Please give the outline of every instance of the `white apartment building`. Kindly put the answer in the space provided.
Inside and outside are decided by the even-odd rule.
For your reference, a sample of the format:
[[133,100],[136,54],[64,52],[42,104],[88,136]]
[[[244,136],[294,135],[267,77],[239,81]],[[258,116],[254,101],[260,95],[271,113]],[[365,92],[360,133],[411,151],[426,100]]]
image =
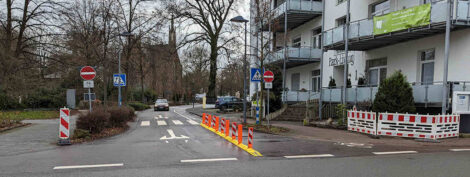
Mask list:
[[[468,0],[453,0],[449,2],[446,0],[350,0],[350,8],[348,70],[348,74],[352,87],[347,89],[347,102],[352,103],[367,101],[373,101],[378,86],[382,80],[391,75],[396,71],[400,71],[407,76],[408,81],[412,83],[414,98],[417,105],[427,107],[441,107],[443,98],[443,90],[446,13],[448,2],[452,6],[451,19],[450,52],[448,63],[448,90],[453,91],[469,90],[468,86],[470,79],[470,5]],[[341,89],[344,85],[345,31],[347,8],[347,0],[332,0],[322,1],[304,0],[274,0],[273,10],[280,15],[281,25],[287,24],[287,41],[286,76],[285,83],[288,90],[284,98],[288,103],[320,98],[319,90],[323,87],[322,100],[326,102],[343,102]],[[285,58],[284,37],[285,28],[273,29],[272,35],[274,39],[273,46],[274,52],[270,63],[282,65]],[[406,17],[419,24],[399,29],[386,29],[387,20],[408,13],[417,15]],[[330,79],[335,79],[336,87],[328,88]],[[325,47],[321,52],[321,41]],[[324,70],[320,73],[321,62]],[[322,33],[322,17],[324,28]],[[320,87],[320,77],[323,81]]]

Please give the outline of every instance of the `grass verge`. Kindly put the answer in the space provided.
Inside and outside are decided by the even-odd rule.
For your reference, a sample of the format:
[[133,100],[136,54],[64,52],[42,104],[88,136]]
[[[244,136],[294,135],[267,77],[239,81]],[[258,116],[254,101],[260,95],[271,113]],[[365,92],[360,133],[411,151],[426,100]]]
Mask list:
[[272,125],[268,127],[269,126],[264,125],[250,124],[243,124],[244,128],[253,127],[254,131],[265,133],[274,134],[281,134],[286,133],[290,131],[288,128],[273,126]]
[[80,138],[74,137],[76,136],[71,137],[71,143],[74,144],[78,144],[86,142],[90,142],[96,140],[113,136],[120,134],[126,131],[129,127],[127,126],[123,127],[121,127],[107,128],[102,131],[99,133],[95,134],[91,134],[91,135],[84,138]]
[[57,111],[4,111],[0,112],[0,120],[4,120],[19,121],[27,119],[48,119],[59,118],[59,112]]

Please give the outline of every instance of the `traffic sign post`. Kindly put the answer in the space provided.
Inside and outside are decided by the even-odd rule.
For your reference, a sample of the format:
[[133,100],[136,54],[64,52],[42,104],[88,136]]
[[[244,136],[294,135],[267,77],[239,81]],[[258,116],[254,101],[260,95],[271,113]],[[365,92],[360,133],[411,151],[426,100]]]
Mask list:
[[251,76],[250,78],[251,82],[261,82],[262,80],[261,69],[259,68],[251,68],[250,74]]
[[[85,80],[84,82],[84,86],[85,88],[88,87],[88,94],[91,98],[91,88],[93,88],[94,84],[92,80],[95,78],[96,74],[96,72],[94,68],[90,66],[86,66],[82,68],[81,68],[80,72],[80,76]],[[89,102],[89,108],[90,114],[92,111],[92,102],[90,97]]]
[[118,105],[121,106],[122,106],[122,100],[121,91],[121,87],[126,86],[126,74],[120,73],[116,74],[114,74],[113,77],[113,82],[114,86],[118,87],[119,91],[118,96]]
[[[272,89],[272,83],[274,80],[274,76],[273,72],[269,71],[265,71],[263,75],[263,78],[265,82],[265,89],[267,89],[267,114],[269,115],[270,96],[270,89]],[[269,118],[267,117],[266,116],[267,122],[268,128],[269,126]]]

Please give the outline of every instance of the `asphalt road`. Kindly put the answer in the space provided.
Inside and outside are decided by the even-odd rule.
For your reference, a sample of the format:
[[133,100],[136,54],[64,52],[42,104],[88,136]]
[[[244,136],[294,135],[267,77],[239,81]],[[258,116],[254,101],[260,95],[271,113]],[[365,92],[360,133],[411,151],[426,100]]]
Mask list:
[[[279,136],[256,133],[255,148],[265,155],[264,157],[254,157],[198,125],[201,121],[199,117],[193,116],[184,111],[188,106],[173,107],[169,112],[156,112],[149,110],[138,113],[137,121],[130,124],[130,130],[120,135],[94,142],[71,146],[46,148],[30,151],[16,151],[2,153],[0,157],[0,176],[469,176],[470,152],[451,152],[427,153],[411,152],[407,154],[390,155],[390,154],[375,155],[370,152],[376,150],[365,147],[353,148],[328,142],[305,141]],[[296,156],[311,154],[315,156]],[[289,158],[283,157],[289,155],[293,156]],[[0,141],[2,136],[9,136],[5,134],[0,136]]]

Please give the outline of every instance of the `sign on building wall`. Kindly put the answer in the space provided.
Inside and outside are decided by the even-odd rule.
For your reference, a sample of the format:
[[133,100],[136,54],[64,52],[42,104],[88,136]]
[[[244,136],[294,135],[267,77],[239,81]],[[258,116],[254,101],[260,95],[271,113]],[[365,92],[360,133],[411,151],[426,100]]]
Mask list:
[[373,18],[374,24],[374,35],[378,35],[392,32],[407,29],[409,28],[422,26],[430,24],[431,12],[431,3],[423,5],[398,11],[390,13],[386,15],[380,16],[376,16]]

